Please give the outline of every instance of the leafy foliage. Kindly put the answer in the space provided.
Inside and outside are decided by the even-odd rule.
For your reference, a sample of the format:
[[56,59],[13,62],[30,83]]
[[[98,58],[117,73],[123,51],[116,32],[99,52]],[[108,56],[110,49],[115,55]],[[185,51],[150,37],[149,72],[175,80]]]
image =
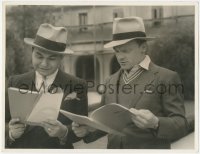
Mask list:
[[6,23],[7,27],[6,32],[6,76],[8,77],[11,75],[16,74],[20,74],[26,72],[31,69],[31,48],[23,43],[23,40],[25,37],[34,38],[38,28],[41,24],[47,22],[52,24],[56,23],[53,15],[52,14],[54,7],[48,6],[37,6],[21,5],[19,6],[12,6],[12,8],[6,10],[6,15],[7,19]]
[[179,73],[180,77],[182,80],[184,86],[184,90],[185,98],[188,99],[194,99],[194,27],[193,29],[194,25],[195,24],[191,23],[188,25],[180,23],[181,24],[171,25],[165,28],[161,31],[162,36],[152,45],[150,53],[152,60],[157,64],[175,71]]

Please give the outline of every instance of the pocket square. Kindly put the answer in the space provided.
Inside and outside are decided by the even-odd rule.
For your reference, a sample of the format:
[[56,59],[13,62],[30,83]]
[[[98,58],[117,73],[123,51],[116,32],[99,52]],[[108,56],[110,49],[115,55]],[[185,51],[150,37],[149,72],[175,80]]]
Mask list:
[[152,90],[148,90],[148,89],[144,91],[145,93],[152,94],[154,92]]
[[65,97],[64,101],[69,100],[73,100],[74,99],[79,100],[81,99],[77,97],[77,93],[75,92],[73,92],[69,94]]

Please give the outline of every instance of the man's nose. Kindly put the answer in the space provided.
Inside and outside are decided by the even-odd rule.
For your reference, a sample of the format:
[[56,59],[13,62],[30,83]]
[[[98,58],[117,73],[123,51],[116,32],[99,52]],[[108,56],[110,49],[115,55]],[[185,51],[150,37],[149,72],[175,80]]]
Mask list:
[[43,59],[41,63],[41,65],[46,67],[47,65],[48,67],[48,61],[45,59]]
[[116,54],[117,58],[120,60],[124,59],[125,57],[123,53],[119,52],[117,53]]

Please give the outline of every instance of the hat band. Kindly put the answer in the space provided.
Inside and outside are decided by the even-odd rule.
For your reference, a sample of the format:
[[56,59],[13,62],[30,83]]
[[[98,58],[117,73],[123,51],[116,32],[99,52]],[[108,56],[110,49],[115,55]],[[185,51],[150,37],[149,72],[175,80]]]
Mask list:
[[137,32],[131,32],[121,33],[113,34],[113,40],[122,40],[134,38],[139,37],[146,37],[146,34],[145,33],[140,31],[135,31]]
[[34,41],[34,43],[40,46],[49,50],[51,50],[61,52],[65,51],[66,45],[65,43],[62,43],[49,40],[41,36],[37,35],[36,36],[36,37]]

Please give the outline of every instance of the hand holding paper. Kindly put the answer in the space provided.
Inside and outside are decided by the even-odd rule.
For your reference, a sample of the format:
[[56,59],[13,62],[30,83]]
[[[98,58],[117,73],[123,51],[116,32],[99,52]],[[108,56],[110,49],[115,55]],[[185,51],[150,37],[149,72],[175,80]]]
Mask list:
[[52,120],[57,120],[58,115],[63,96],[63,92],[61,88],[57,88],[55,92],[56,93],[40,93],[32,91],[24,91],[20,89],[11,87],[8,88],[9,100],[9,105],[12,119],[19,118],[20,122],[27,123],[31,125],[38,125],[40,126],[42,121],[44,121],[48,118]]
[[62,123],[57,120],[52,120],[48,119],[44,121],[43,120],[42,125],[43,127],[48,134],[49,136],[54,137],[62,138],[68,131],[67,126],[63,125]]
[[22,123],[20,123],[20,119],[16,118],[17,119],[11,119],[9,123],[9,134],[11,139],[13,139],[13,140],[18,138],[22,136],[21,135],[24,133],[26,126],[26,125]]
[[76,135],[78,137],[82,137],[86,136],[89,132],[92,132],[96,130],[96,129],[85,125],[81,125],[75,122],[73,122],[72,125],[72,129]]
[[135,124],[137,126],[142,129],[151,128],[156,129],[158,126],[159,119],[154,115],[151,111],[142,109],[140,110],[136,110],[138,109],[131,108],[130,111],[132,114],[133,112],[132,116],[132,120]]

